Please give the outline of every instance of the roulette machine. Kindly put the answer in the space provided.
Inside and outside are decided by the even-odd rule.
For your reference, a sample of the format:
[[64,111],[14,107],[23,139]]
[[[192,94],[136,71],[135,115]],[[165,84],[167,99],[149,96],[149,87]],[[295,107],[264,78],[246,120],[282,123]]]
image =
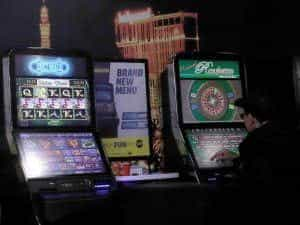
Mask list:
[[225,149],[238,156],[238,146],[247,134],[242,121],[238,107],[233,106],[235,100],[246,95],[246,77],[243,61],[239,55],[230,53],[222,53],[206,54],[194,52],[195,53],[182,53],[175,56],[173,62],[168,65],[168,73],[167,80],[168,88],[170,124],[170,130],[181,156],[186,172],[200,181],[217,181],[227,176],[230,177],[233,166],[232,160],[212,160],[212,158],[217,152]]
[[94,126],[93,89],[93,67],[89,56],[85,52],[59,51],[51,49],[34,49],[11,50],[8,55],[3,58],[3,73],[5,116],[5,133],[10,153],[16,156],[16,166],[19,178],[25,185],[29,196],[32,202],[33,213],[38,223],[43,224],[53,223],[69,215],[87,210],[95,204],[99,204],[109,197],[113,190],[115,182],[101,144],[96,137]]

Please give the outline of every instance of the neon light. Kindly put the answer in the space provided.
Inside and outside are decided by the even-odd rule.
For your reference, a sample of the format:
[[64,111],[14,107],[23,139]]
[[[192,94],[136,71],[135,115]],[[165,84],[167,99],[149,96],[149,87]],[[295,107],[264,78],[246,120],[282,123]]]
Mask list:
[[118,13],[118,19],[120,23],[132,23],[136,21],[147,19],[153,16],[153,14],[151,8],[148,8],[145,10],[134,12],[132,12],[128,10],[121,12]]
[[65,61],[60,58],[58,58],[50,60],[39,58],[33,60],[29,63],[28,67],[31,73],[39,75],[43,75],[47,74],[56,75],[60,76],[68,74],[70,70],[70,66],[68,62]]
[[111,186],[108,184],[103,184],[101,185],[96,185],[93,187],[98,188],[108,188]]

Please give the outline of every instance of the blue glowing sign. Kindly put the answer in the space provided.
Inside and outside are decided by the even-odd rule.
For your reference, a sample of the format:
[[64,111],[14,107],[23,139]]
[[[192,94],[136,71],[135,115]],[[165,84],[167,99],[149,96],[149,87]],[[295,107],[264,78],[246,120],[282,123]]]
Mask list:
[[62,76],[68,74],[70,70],[70,64],[66,61],[65,61],[60,58],[52,59],[47,59],[37,58],[31,61],[30,60],[28,67],[31,73],[39,75],[53,75]]

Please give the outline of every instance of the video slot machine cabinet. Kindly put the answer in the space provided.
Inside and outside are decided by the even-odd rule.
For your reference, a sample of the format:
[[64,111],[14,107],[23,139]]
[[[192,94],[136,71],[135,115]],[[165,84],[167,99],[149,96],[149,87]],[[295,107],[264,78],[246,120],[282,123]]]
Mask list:
[[177,179],[179,175],[177,172],[155,173],[151,171],[150,164],[153,158],[152,143],[152,137],[153,131],[151,125],[149,90],[148,71],[148,64],[146,59],[107,59],[94,59],[94,66],[95,107],[96,117],[96,125],[101,137],[103,145],[111,162],[117,180],[120,185],[127,183],[140,183],[161,180],[170,180]]
[[195,178],[200,182],[204,182],[213,183],[226,180],[230,180],[234,177],[233,160],[211,160],[212,156],[219,151],[226,149],[235,154],[239,155],[238,146],[247,134],[242,121],[238,108],[234,106],[234,101],[239,98],[245,96],[247,92],[245,66],[240,55],[229,53],[219,53],[207,54],[196,52],[191,53],[182,53],[175,56],[173,62],[168,65],[168,76],[167,80],[169,96],[170,128],[175,142],[183,160],[186,173]]
[[5,106],[5,132],[11,153],[17,155],[22,176],[28,188],[33,204],[34,213],[41,222],[51,223],[60,219],[67,215],[84,210],[93,205],[99,204],[109,198],[115,186],[115,181],[113,177],[106,157],[99,141],[94,132],[93,85],[92,87],[93,75],[92,64],[90,58],[86,53],[57,51],[49,49],[24,49],[20,50],[13,50],[3,59],[4,102]]

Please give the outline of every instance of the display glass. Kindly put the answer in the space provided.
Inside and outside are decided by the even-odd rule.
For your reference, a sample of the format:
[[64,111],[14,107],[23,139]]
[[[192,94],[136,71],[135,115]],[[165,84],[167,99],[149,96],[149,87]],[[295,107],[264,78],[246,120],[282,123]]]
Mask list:
[[242,121],[239,114],[238,109],[239,108],[234,105],[234,101],[242,96],[241,80],[188,80],[180,80],[181,106],[183,123],[190,124],[201,123],[206,122],[240,122]]
[[148,121],[148,111],[146,73],[146,63],[142,62],[104,62],[98,61],[94,63],[94,76],[96,121],[97,129],[101,132],[103,146],[109,157],[119,158],[128,157],[137,157],[150,155],[150,133]]
[[179,70],[180,78],[185,79],[239,79],[240,77],[239,61],[221,60],[208,60],[210,59],[204,60],[180,59],[179,62]]
[[103,162],[97,145],[92,134],[90,133],[20,133],[18,137],[19,150],[22,158],[22,162],[26,178],[37,178],[50,177],[62,175],[87,174],[102,173],[106,172],[105,164]]
[[16,98],[17,126],[26,128],[55,126],[66,127],[89,126],[91,123],[91,113],[90,94],[88,77],[87,62],[86,57],[69,57],[59,56],[41,55],[21,54],[15,56],[15,63],[14,71],[16,78],[15,82],[16,92]]
[[16,101],[17,105],[17,122],[18,126],[22,127],[69,126],[86,126],[90,125],[90,111],[89,90],[88,81],[84,79],[51,79],[29,78],[16,78],[16,85],[17,97]]
[[219,160],[221,161],[212,160],[212,157],[218,152],[223,150],[227,150],[234,154],[239,155],[238,149],[240,144],[247,134],[246,130],[243,128],[205,128],[203,129],[193,129],[185,130],[185,134],[189,142],[197,163],[200,168],[221,167],[231,166],[233,161],[227,160]]

